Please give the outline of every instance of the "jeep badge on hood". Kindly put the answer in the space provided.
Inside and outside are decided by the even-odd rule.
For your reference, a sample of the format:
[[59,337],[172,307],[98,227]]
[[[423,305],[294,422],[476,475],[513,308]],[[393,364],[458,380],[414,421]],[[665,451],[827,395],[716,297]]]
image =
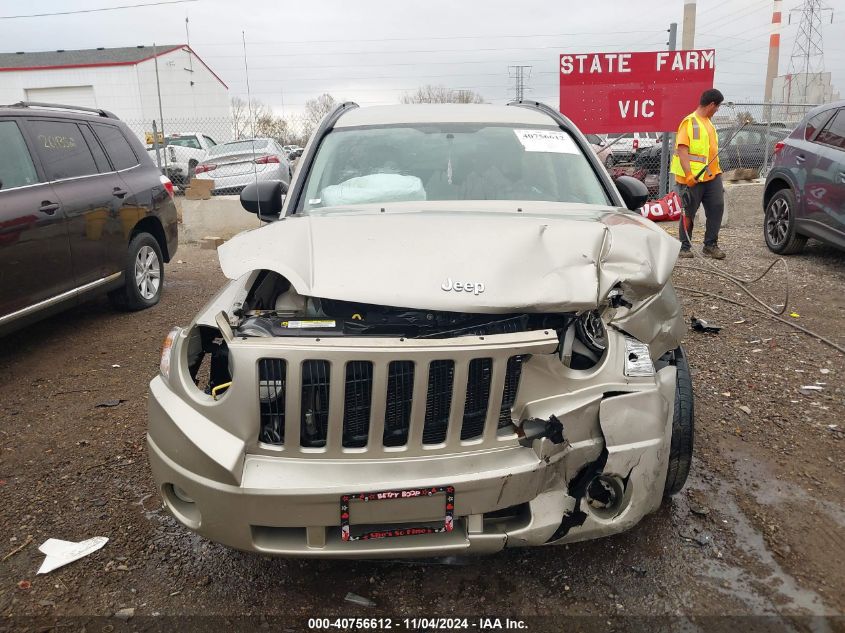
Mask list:
[[453,282],[451,278],[447,278],[446,282],[440,286],[443,291],[470,292],[478,295],[484,292],[486,286],[481,282],[458,282],[460,281]]

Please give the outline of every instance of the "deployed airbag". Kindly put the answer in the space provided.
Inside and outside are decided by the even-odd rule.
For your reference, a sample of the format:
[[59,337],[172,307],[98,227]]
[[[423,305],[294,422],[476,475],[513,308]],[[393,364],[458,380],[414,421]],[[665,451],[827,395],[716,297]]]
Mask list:
[[336,206],[362,204],[378,202],[425,201],[426,197],[422,182],[418,177],[398,174],[371,174],[371,175],[352,178],[337,185],[331,185],[322,189],[322,206]]

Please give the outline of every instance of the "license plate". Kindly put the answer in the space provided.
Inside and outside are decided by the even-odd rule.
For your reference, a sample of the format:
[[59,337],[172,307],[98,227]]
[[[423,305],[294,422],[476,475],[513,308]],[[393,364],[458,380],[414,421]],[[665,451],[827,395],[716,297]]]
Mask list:
[[[370,540],[384,538],[448,532],[452,531],[454,527],[454,486],[436,486],[432,487],[364,493],[357,493],[342,495],[340,505],[341,533],[343,541]],[[350,524],[351,506],[352,502],[362,502],[366,503],[395,500],[408,500],[432,497],[439,494],[444,494],[444,508],[442,525],[433,526],[429,525],[404,525],[400,527],[388,527],[353,535]]]

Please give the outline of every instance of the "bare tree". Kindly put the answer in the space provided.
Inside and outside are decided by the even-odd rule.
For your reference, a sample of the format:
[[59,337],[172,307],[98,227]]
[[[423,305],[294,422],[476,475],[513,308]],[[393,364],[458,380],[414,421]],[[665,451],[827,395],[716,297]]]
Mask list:
[[243,99],[239,97],[231,97],[231,112],[235,138],[266,137],[272,138],[285,145],[289,135],[288,130],[289,126],[287,121],[273,112],[272,108],[260,101],[253,99],[249,104]]
[[327,93],[325,93],[315,98],[311,99],[305,102],[303,117],[303,134],[306,139],[311,136],[311,134],[325,115],[333,109],[337,102],[333,96]]
[[407,93],[402,96],[400,100],[403,104],[422,103],[484,103],[483,97],[479,94],[473,91],[464,89],[460,90],[454,90],[442,85],[433,85],[430,84],[419,87],[414,93]]
[[246,129],[249,127],[249,118],[247,102],[239,97],[233,96],[230,101],[230,107],[232,119],[234,136],[235,139],[244,138]]

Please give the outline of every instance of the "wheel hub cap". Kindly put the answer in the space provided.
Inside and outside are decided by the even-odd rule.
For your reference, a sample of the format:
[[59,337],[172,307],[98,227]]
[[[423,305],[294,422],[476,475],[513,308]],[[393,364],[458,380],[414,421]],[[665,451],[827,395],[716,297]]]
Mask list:
[[772,204],[766,222],[766,232],[772,244],[778,245],[784,242],[787,236],[789,228],[789,208],[787,202],[782,199],[777,199]]
[[139,251],[135,263],[135,283],[142,297],[147,300],[152,299],[157,294],[161,281],[161,264],[154,250],[149,246],[143,246]]

